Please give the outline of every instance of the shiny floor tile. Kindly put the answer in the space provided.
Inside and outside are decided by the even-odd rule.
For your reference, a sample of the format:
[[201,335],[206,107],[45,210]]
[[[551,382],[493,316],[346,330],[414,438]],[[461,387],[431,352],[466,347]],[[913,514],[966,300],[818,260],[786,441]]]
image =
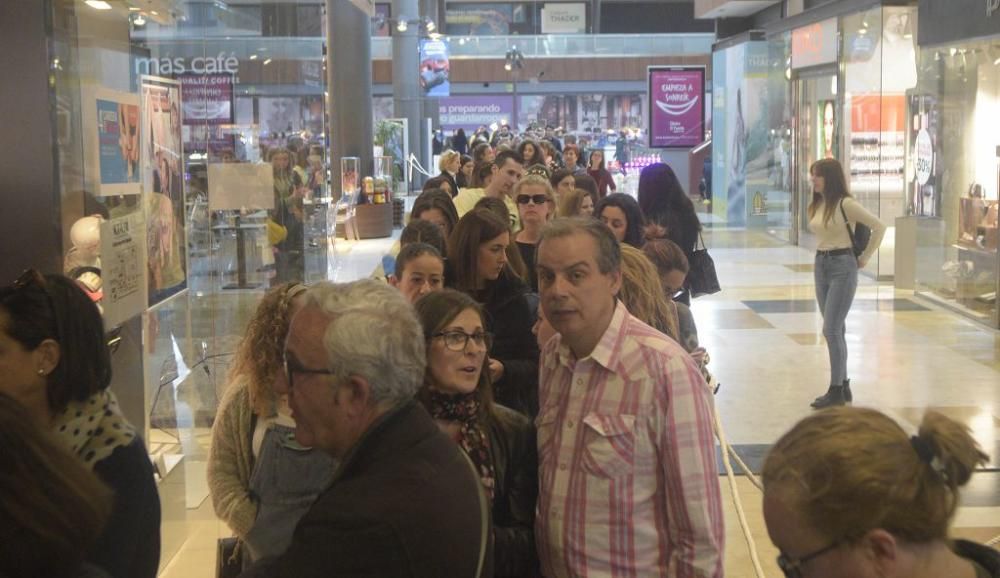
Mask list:
[[792,265],[783,265],[787,268],[792,271],[799,273],[809,273],[814,272],[815,268],[814,264],[794,264]]

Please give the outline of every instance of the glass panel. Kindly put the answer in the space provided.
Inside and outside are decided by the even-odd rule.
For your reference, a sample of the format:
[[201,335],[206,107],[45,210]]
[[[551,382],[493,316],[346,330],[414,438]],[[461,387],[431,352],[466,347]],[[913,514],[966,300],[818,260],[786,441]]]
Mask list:
[[913,143],[908,150],[910,171],[906,174],[910,184],[907,205],[917,220],[916,290],[957,308],[972,318],[996,327],[1000,324],[996,300],[1000,265],[997,230],[1000,181],[1000,166],[997,153],[1000,140],[995,129],[1000,121],[1000,68],[995,64],[1000,56],[1000,40],[920,50],[919,82],[909,95],[909,129]]

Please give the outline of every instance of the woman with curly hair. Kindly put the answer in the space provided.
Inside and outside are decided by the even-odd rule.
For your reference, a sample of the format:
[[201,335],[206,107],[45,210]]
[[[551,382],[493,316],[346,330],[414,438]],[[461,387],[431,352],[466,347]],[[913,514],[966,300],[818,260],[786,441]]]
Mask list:
[[300,307],[306,287],[296,283],[287,283],[274,288],[265,295],[250,321],[229,374],[230,386],[222,402],[213,428],[207,473],[212,500],[217,515],[225,521],[246,546],[250,560],[281,554],[291,542],[293,530],[314,499],[330,482],[336,463],[324,453],[301,446],[295,442],[295,427],[286,398],[277,394],[274,387],[276,382],[284,379],[283,349],[291,318]]

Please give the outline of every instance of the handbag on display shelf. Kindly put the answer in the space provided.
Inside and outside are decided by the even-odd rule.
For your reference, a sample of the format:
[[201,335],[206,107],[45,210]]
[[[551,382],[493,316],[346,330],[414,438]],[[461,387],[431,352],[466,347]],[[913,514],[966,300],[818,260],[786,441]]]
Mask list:
[[217,545],[217,563],[216,578],[236,578],[243,572],[243,558],[241,550],[239,546],[239,538],[234,537],[219,538]]
[[696,246],[689,260],[689,272],[687,278],[687,283],[692,297],[696,297],[713,294],[719,292],[721,288],[713,259],[709,254],[699,231],[700,249]]

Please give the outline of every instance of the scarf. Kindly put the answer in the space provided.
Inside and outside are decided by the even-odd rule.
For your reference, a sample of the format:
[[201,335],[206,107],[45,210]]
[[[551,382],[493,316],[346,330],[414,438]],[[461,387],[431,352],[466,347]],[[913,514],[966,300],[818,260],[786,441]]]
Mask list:
[[479,421],[480,402],[474,393],[464,394],[448,394],[430,389],[428,393],[428,409],[434,419],[460,422],[460,429],[457,442],[470,459],[476,468],[488,497],[492,503],[495,489],[495,469],[491,458],[489,439]]
[[136,432],[121,413],[115,396],[108,388],[94,394],[83,401],[70,401],[66,409],[56,416],[53,423],[53,430],[59,439],[92,470],[95,464],[109,457],[117,448],[127,446],[136,438]]

